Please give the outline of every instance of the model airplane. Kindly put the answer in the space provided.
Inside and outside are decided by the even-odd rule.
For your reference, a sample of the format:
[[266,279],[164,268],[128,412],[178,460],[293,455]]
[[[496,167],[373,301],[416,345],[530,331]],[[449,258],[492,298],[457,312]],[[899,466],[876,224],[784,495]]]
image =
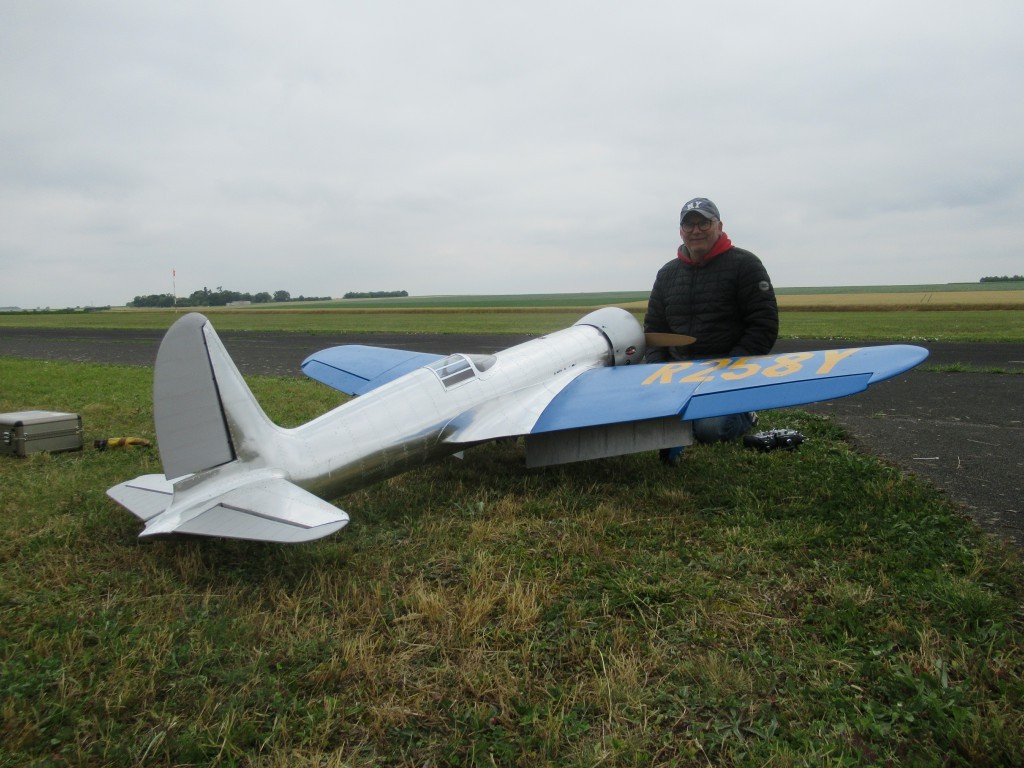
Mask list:
[[[146,522],[141,536],[181,533],[278,542],[309,542],[340,530],[350,517],[326,500],[433,460],[497,438],[524,436],[527,465],[543,466],[690,444],[692,419],[803,404],[852,394],[919,364],[928,354],[923,348],[899,345],[643,365],[647,338],[634,316],[619,308],[604,308],[586,315],[573,326],[490,355],[436,355],[362,346],[339,346],[312,355],[301,365],[307,375],[356,398],[304,425],[289,430],[275,425],[263,412],[207,319],[198,313],[184,316],[169,329],[159,348],[154,374],[154,420],[164,475],[145,475],[110,488],[108,495]],[[688,339],[669,335],[651,343],[680,345]]]

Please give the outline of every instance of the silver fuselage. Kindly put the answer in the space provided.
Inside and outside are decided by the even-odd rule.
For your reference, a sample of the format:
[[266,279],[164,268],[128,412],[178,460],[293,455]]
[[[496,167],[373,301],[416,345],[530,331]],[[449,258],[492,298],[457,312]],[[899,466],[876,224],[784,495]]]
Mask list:
[[[234,465],[250,471],[264,467],[322,498],[331,498],[497,436],[527,433],[551,398],[586,369],[612,364],[612,352],[606,336],[594,326],[577,325],[496,353],[484,371],[474,365],[471,376],[446,384],[435,367],[424,367],[352,400],[304,425],[292,429],[276,428],[269,442],[266,433],[249,435],[241,424],[230,424],[241,463],[210,471],[230,471]],[[456,420],[461,438],[458,444],[446,442]],[[473,356],[452,356],[470,360]]]

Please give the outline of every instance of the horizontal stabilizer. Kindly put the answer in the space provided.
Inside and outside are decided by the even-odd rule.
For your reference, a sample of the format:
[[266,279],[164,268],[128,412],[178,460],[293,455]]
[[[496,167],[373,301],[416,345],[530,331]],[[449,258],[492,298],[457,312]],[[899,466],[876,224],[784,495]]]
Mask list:
[[343,345],[319,351],[302,362],[302,369],[306,375],[339,391],[352,395],[362,395],[410,372],[443,358],[441,355],[414,352],[362,345]]
[[346,513],[282,478],[264,478],[240,486],[212,498],[190,504],[187,497],[188,490],[161,514],[151,517],[141,537],[177,533],[285,543],[297,543],[318,539],[338,531],[348,523],[350,517]]
[[173,498],[173,485],[161,474],[149,474],[124,482],[109,489],[106,494],[145,522],[166,510]]

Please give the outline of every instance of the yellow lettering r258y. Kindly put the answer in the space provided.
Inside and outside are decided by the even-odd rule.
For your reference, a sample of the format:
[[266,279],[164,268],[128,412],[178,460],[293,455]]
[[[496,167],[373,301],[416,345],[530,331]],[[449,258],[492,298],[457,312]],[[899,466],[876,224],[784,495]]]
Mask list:
[[837,363],[858,351],[857,349],[845,349],[841,350],[828,350],[824,351],[825,359],[823,363],[816,372],[819,375],[826,375],[830,373]]
[[671,384],[673,375],[678,372],[685,370],[693,366],[693,362],[680,362],[676,363],[670,363],[663,366],[657,370],[641,384],[648,385],[656,382],[664,384]]

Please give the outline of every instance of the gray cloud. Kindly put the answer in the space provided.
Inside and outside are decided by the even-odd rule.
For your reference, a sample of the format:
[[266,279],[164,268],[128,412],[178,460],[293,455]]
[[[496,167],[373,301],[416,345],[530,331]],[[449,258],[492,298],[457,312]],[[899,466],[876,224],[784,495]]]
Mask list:
[[675,253],[679,205],[696,194],[717,200],[732,240],[761,254],[779,286],[973,281],[986,274],[1020,273],[1023,105],[1020,78],[1024,55],[1015,38],[1024,10],[1014,2],[859,3],[840,8],[794,1],[769,4],[740,0],[709,6],[674,2],[526,2],[499,8],[465,2],[344,4],[188,3],[154,6],[119,0],[85,5],[65,1],[14,4],[0,32],[0,305],[121,304],[136,294],[168,292],[173,268],[180,294],[208,286],[337,296],[348,290],[406,289],[413,293],[480,293],[647,289],[657,268]]

